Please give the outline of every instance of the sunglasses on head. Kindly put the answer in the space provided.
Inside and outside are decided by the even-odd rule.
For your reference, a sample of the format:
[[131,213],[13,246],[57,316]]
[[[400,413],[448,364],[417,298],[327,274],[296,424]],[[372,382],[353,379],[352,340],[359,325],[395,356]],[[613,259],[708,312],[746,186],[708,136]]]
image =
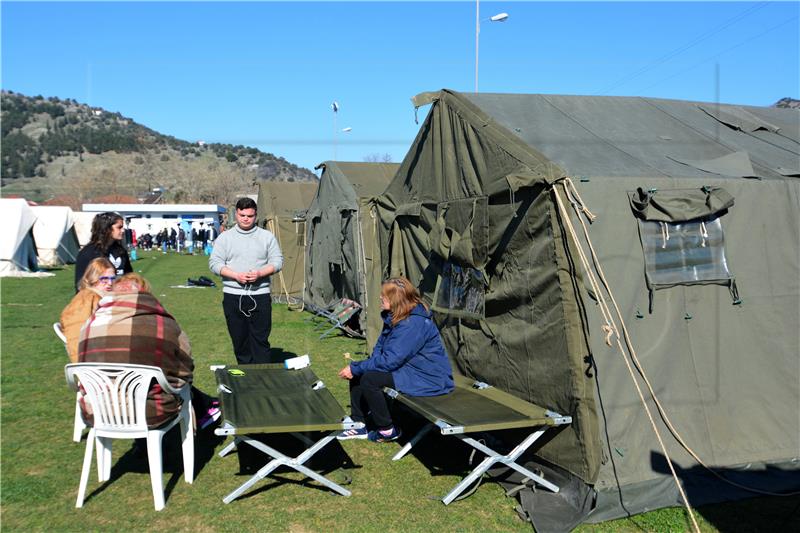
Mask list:
[[398,287],[398,288],[405,289],[405,283],[403,280],[396,278],[392,278],[388,280],[387,279],[387,283],[390,283]]

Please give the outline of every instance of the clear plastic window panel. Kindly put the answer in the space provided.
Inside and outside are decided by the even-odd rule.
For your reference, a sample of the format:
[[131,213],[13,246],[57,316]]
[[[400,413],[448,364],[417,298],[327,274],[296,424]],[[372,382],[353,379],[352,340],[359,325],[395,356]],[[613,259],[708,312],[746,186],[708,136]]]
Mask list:
[[646,272],[651,284],[658,285],[691,284],[697,282],[720,280],[731,278],[725,254],[723,229],[718,217],[710,221],[675,223],[639,220],[642,244],[644,252]]
[[482,318],[485,313],[485,286],[482,273],[476,269],[461,266],[448,262],[444,264],[435,298],[435,306],[444,312],[453,311],[457,314],[473,316]]

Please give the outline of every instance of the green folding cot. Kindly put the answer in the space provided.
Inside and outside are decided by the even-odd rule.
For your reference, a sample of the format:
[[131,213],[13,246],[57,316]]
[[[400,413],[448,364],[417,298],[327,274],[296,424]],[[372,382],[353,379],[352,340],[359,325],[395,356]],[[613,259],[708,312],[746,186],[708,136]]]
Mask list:
[[[243,484],[224,498],[224,503],[228,504],[280,466],[285,465],[302,473],[340,494],[350,496],[349,491],[307,467],[303,464],[333,440],[339,432],[348,429],[364,427],[363,423],[350,421],[346,416],[342,407],[309,367],[289,371],[283,364],[259,364],[257,365],[221,366],[212,367],[217,381],[223,422],[214,432],[218,435],[236,437],[218,454],[223,457],[237,448],[240,443],[244,442],[273,458],[273,459]],[[255,434],[290,433],[309,446],[296,457],[289,457],[251,436]],[[307,432],[328,432],[325,436],[315,442],[307,436]]]
[[[515,462],[539,438],[549,429],[571,423],[572,417],[559,414],[523,400],[489,385],[455,374],[455,389],[449,394],[431,397],[418,397],[408,396],[390,388],[384,388],[386,394],[429,421],[392,459],[396,461],[404,457],[432,428],[438,428],[442,435],[453,435],[486,455],[485,459],[446,495],[442,499],[445,505],[450,503],[479,478],[495,463],[501,463],[519,472],[532,481],[554,492],[559,492],[559,487]],[[468,435],[472,433],[529,427],[532,431],[507,454],[501,454]]]

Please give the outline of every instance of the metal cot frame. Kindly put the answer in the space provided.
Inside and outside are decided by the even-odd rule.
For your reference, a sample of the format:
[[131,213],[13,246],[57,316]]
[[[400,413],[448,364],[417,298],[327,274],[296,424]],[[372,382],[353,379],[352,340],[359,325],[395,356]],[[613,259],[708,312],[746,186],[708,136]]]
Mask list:
[[[234,384],[235,382],[223,378],[221,373],[229,369],[242,369],[246,373],[271,372],[297,372],[284,369],[283,365],[276,364],[244,365],[237,367],[213,366],[217,380],[223,414],[223,423],[214,433],[221,436],[234,436],[234,440],[218,453],[221,458],[236,450],[241,443],[245,443],[273,458],[245,482],[222,499],[225,505],[233,501],[280,466],[286,466],[303,474],[336,492],[344,496],[351,496],[350,491],[304,465],[310,458],[334,440],[342,430],[364,428],[364,423],[354,422],[345,417],[341,407],[331,394],[309,369],[299,369],[304,373],[310,392],[295,398],[296,402],[290,405],[301,406],[297,403],[314,396],[323,397],[330,411],[341,411],[340,420],[313,424],[298,422],[291,425],[269,426],[269,420],[265,417],[262,425],[250,425],[246,427],[237,427],[236,420],[231,421],[226,416],[226,405],[233,394],[246,394],[226,385],[223,381]],[[306,449],[295,457],[288,456],[268,445],[249,436],[257,433],[289,433],[306,445]],[[302,432],[327,432],[320,440],[314,441]],[[259,394],[268,395],[278,393],[266,387],[258,391]]]
[[[529,417],[521,420],[518,415],[514,421],[498,419],[491,422],[469,425],[458,422],[456,414],[448,416],[445,402],[436,399],[447,397],[427,397],[421,400],[427,405],[435,405],[438,411],[435,415],[421,405],[420,398],[409,397],[391,388],[384,388],[386,394],[425,418],[430,422],[408,441],[393,458],[394,461],[400,460],[426,435],[434,428],[438,428],[441,434],[456,437],[487,456],[467,476],[441,499],[446,506],[453,501],[496,463],[500,463],[519,472],[532,481],[556,493],[560,488],[515,461],[549,429],[555,427],[571,423],[573,418],[531,404],[481,382],[469,380],[461,376],[456,376],[456,386],[463,391],[469,391],[480,394],[491,391],[491,397],[484,397],[485,401],[496,402],[519,414],[514,408],[525,404],[542,412],[543,417]],[[516,446],[506,454],[498,452],[468,435],[471,433],[525,427],[534,429]],[[510,405],[504,405],[503,400],[510,400]]]

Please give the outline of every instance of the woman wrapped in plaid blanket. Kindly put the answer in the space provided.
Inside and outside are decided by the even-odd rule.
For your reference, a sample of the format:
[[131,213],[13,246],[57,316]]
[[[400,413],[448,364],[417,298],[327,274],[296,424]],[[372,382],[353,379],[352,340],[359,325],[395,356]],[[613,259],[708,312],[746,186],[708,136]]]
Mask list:
[[[113,293],[101,299],[97,309],[81,330],[78,352],[79,362],[105,362],[149,365],[161,368],[171,385],[177,388],[192,382],[194,365],[189,340],[176,321],[150,292],[150,285],[141,275],[130,273],[118,279]],[[149,391],[146,408],[147,426],[154,428],[164,424],[178,414],[181,406],[180,398],[164,391],[155,382]],[[192,402],[196,412],[199,427],[204,427],[219,418],[219,409],[208,396],[192,387]],[[91,423],[91,414],[82,403],[85,418]]]

